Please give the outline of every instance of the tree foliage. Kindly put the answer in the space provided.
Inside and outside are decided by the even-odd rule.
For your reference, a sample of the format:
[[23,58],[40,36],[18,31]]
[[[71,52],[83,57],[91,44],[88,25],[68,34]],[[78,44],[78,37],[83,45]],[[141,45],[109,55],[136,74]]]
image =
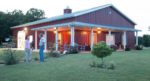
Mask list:
[[35,21],[41,19],[45,18],[44,15],[45,17],[45,12],[42,10],[34,8],[29,9],[25,14],[21,11],[23,10],[15,10],[11,12],[4,12],[0,11],[0,33],[1,31],[0,36],[0,41],[4,40],[5,37],[7,37],[11,36],[11,31],[10,27],[11,27],[22,24],[29,22]]
[[8,34],[9,33],[10,33],[9,25],[10,27],[9,20],[9,15],[3,12],[0,12],[0,40],[2,40],[2,38],[7,36]]
[[28,10],[26,14],[26,19],[24,19],[28,22],[30,22],[44,18],[45,14],[43,10],[41,10],[34,8],[32,8]]
[[138,43],[139,45],[143,45],[143,38],[144,37],[140,36],[138,38]]
[[150,47],[150,35],[143,35],[143,45],[146,47]]
[[112,54],[112,49],[108,46],[107,46],[105,42],[100,42],[94,46],[92,52],[92,54],[96,56],[97,57],[102,59],[102,65],[104,63],[103,58]]

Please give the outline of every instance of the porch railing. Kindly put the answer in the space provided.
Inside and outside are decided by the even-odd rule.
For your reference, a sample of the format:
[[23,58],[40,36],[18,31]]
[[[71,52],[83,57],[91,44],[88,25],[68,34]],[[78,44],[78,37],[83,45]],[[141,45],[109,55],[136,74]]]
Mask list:
[[[75,47],[76,47],[78,51],[90,51],[90,46],[88,45],[75,45]],[[58,48],[60,51],[68,50],[72,47],[69,45],[59,45]],[[49,48],[53,48],[51,47],[56,48],[54,46],[56,45],[52,45],[50,46],[49,47]]]

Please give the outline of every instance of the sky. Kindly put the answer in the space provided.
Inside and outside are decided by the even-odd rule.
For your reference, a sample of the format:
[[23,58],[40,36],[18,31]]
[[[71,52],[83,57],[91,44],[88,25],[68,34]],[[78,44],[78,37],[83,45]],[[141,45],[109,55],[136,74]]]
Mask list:
[[95,7],[107,4],[112,4],[116,7],[128,17],[132,20],[137,24],[135,27],[137,29],[139,29],[143,31],[138,33],[140,36],[144,34],[150,34],[150,31],[148,31],[148,27],[150,27],[150,1],[148,0],[0,0],[0,11],[6,12],[9,11],[13,11],[15,9],[19,9],[23,11],[24,13],[31,8],[36,8],[41,9],[45,11],[45,16],[47,17],[51,17],[61,15],[63,14],[63,9],[65,9],[68,5],[72,10],[73,12],[78,11]]

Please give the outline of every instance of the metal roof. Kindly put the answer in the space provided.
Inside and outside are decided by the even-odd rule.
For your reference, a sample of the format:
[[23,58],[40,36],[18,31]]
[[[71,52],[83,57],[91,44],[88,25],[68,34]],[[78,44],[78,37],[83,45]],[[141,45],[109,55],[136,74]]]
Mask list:
[[31,22],[24,24],[12,27],[13,28],[23,27],[37,24],[48,22],[59,20],[69,18],[75,17],[85,14],[96,11],[102,9],[109,7],[111,7],[118,11],[118,12],[130,21],[135,24],[137,23],[134,22],[120,11],[115,7],[111,4],[106,4],[108,5],[98,6],[100,7],[91,8],[86,10],[78,11],[73,13],[67,14],[62,15],[49,18],[35,21],[33,22]]
[[43,26],[31,29],[34,30],[43,30],[55,27],[59,27],[68,26],[72,27],[73,26],[88,27],[96,27],[109,29],[113,30],[117,30],[130,31],[142,31],[140,30],[128,27],[124,27],[112,26],[105,25],[93,24],[81,22],[67,22],[69,23],[64,23],[52,25]]

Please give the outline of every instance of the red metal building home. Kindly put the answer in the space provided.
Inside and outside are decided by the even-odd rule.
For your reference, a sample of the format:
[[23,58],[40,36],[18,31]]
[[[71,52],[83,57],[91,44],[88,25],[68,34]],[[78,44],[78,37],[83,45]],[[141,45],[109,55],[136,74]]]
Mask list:
[[[46,49],[49,45],[49,42],[54,43],[55,45],[56,50],[59,50],[59,46],[64,46],[62,45],[67,44],[73,46],[76,44],[80,45],[78,46],[86,45],[90,47],[91,49],[93,46],[93,45],[100,41],[104,41],[109,45],[115,45],[122,44],[124,48],[127,46],[131,47],[132,48],[136,45],[138,45],[137,32],[140,30],[135,29],[135,23],[129,18],[122,13],[115,7],[111,4],[106,4],[108,5],[105,5],[89,9],[72,13],[72,10],[68,8],[64,10],[64,14],[60,16],[52,17],[53,18],[44,19],[32,22],[17,26],[12,27],[13,35],[17,40],[16,40],[17,48],[24,48],[24,44],[25,38],[26,35],[30,35],[31,39],[34,43],[35,49],[38,49],[39,35],[41,32],[45,33],[46,41]],[[135,34],[134,34],[136,31],[136,37]]]

